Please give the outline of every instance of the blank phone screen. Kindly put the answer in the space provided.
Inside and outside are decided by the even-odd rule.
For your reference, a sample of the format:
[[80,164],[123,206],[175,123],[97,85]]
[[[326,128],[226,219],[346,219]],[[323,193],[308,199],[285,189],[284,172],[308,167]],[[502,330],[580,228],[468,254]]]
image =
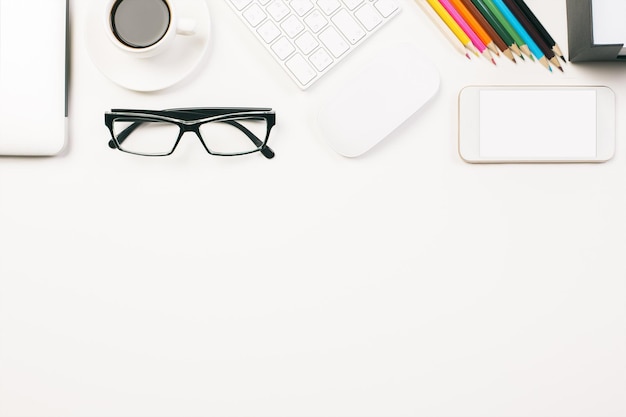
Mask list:
[[596,134],[597,130],[597,94],[595,90],[537,89],[504,89],[480,91],[479,119],[480,127],[480,156],[486,158],[521,159],[566,159],[593,158],[597,156]]

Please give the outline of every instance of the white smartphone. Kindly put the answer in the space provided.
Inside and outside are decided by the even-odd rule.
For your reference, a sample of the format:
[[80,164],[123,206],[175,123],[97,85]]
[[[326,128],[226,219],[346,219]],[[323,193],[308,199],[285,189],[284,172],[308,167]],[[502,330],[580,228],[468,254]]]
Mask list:
[[612,158],[615,152],[615,136],[616,114],[614,93],[610,88],[601,86],[471,86],[463,89],[459,95],[459,154],[465,162],[476,163],[588,162],[604,162]]

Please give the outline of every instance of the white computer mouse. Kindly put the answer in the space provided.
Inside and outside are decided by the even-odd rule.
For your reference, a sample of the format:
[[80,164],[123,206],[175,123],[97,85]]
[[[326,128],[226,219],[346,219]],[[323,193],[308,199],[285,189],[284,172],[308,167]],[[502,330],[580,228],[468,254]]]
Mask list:
[[347,157],[356,157],[369,150],[386,137],[431,99],[439,89],[440,81],[438,70],[413,44],[401,43],[386,49],[349,82],[335,95],[323,104],[318,116],[319,127],[325,139],[336,152]]

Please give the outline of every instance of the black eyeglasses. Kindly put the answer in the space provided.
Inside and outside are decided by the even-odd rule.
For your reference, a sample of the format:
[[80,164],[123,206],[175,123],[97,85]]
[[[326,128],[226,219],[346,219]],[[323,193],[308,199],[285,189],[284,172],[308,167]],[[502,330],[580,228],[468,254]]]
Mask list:
[[133,154],[145,156],[166,156],[173,153],[185,132],[189,131],[195,133],[208,153],[213,155],[228,156],[243,155],[260,151],[267,159],[274,158],[274,152],[267,145],[270,132],[275,123],[275,112],[270,108],[185,108],[159,111],[149,110],[114,109],[105,114],[105,123],[111,134],[109,147]]

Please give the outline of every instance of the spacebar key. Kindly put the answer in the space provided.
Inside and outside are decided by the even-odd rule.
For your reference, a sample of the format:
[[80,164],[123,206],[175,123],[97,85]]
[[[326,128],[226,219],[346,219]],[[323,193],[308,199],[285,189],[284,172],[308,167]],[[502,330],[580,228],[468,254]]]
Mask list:
[[317,74],[312,68],[300,54],[295,54],[294,56],[285,62],[285,64],[288,68],[299,81],[303,85],[307,84],[316,77]]

